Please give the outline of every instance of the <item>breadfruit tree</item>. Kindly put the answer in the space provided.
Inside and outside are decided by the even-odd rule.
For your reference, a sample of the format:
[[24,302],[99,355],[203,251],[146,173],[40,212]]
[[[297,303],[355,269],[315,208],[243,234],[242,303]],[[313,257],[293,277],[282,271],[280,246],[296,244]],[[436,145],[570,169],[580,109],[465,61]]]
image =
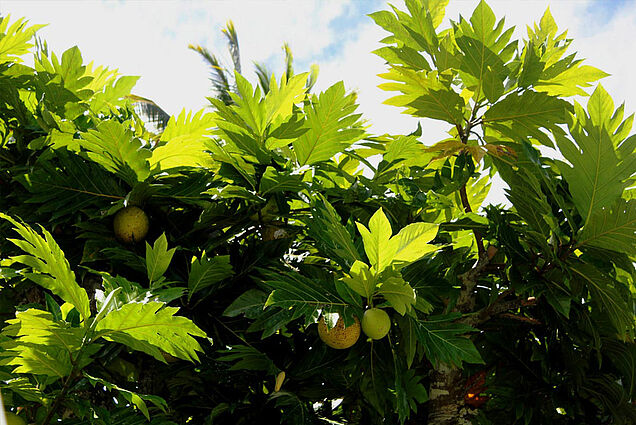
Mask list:
[[[579,60],[548,10],[520,41],[484,1],[479,3],[470,17],[444,22],[446,1],[405,0],[406,8],[378,11],[370,17],[388,33],[375,53],[388,63],[380,88],[390,93],[386,102],[413,116],[413,133],[373,135],[357,110],[356,97],[340,81],[319,94],[307,93],[308,73],[270,79],[266,94],[237,72],[230,102],[210,98],[213,108],[171,117],[160,133],[151,131],[135,111],[132,90],[137,79],[85,61],[76,46],[58,55],[32,40],[39,26],[6,16],[0,20],[0,339],[0,390],[11,420],[39,424],[377,424],[627,424],[636,422],[634,287],[636,247],[635,136],[630,136],[633,120],[596,81],[607,75]],[[494,175],[506,181],[508,205],[483,205]],[[424,130],[428,119],[448,124],[448,138],[433,141]],[[587,96],[585,108],[573,96]],[[34,66],[23,64],[33,54]]]

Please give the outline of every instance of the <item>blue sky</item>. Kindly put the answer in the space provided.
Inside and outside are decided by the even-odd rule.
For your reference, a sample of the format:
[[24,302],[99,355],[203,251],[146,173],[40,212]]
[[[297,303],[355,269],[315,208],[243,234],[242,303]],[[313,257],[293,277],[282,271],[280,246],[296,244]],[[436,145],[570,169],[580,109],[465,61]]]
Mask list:
[[[286,41],[291,44],[297,71],[304,71],[313,63],[319,63],[320,73],[316,90],[322,90],[342,79],[347,87],[358,91],[359,110],[373,125],[370,130],[376,133],[406,134],[416,129],[417,120],[403,114],[396,108],[381,104],[389,96],[376,87],[381,81],[376,75],[385,71],[384,61],[369,52],[380,47],[379,41],[387,34],[366,15],[376,10],[388,9],[388,3],[380,0],[273,0],[155,1],[146,0],[124,1],[0,0],[0,13],[14,18],[25,16],[33,23],[49,23],[40,34],[58,54],[75,45],[79,46],[85,61],[120,69],[121,74],[142,76],[133,93],[156,100],[170,114],[177,114],[183,109],[198,110],[206,106],[205,96],[210,95],[209,73],[205,64],[194,51],[186,49],[189,43],[202,44],[230,64],[222,29],[228,20],[234,20],[239,36],[244,74],[254,81],[252,61],[264,62],[277,74],[281,73],[283,61],[282,45]],[[516,25],[517,36],[525,36],[525,27],[539,20],[548,6],[561,30],[568,29],[568,36],[574,39],[573,47],[586,62],[612,74],[601,83],[614,97],[617,105],[627,99],[626,112],[631,114],[636,108],[636,79],[632,77],[636,64],[634,42],[636,31],[636,0],[489,0],[489,4],[498,17],[506,15],[506,25]],[[445,16],[456,21],[460,15],[469,18],[478,0],[451,0]],[[446,137],[444,123],[423,120],[424,143],[431,144]],[[393,3],[402,8],[400,0]]]
[[602,22],[613,19],[617,14],[631,6],[633,7],[634,0],[595,0],[587,7],[587,12],[596,16],[600,22]]
[[330,60],[340,52],[342,41],[348,41],[356,38],[358,28],[362,25],[371,21],[371,18],[367,15],[375,11],[383,9],[386,5],[386,2],[379,0],[355,1],[350,3],[346,10],[342,15],[335,18],[329,25],[330,30],[340,35],[340,38],[329,45],[319,56],[314,60],[319,63],[323,60]]
[[[122,73],[142,76],[136,89],[138,94],[158,100],[170,113],[178,113],[181,108],[197,109],[205,105],[204,97],[209,94],[208,73],[204,62],[193,52],[187,49],[188,43],[201,44],[217,54],[229,64],[226,43],[220,30],[230,18],[235,22],[240,40],[244,72],[253,78],[252,61],[264,62],[277,73],[281,72],[283,60],[282,43],[288,41],[293,51],[297,70],[307,70],[310,64],[317,63],[322,67],[318,85],[323,89],[342,78],[349,87],[360,90],[362,108],[377,125],[379,132],[406,130],[407,122],[396,110],[389,111],[378,105],[386,97],[376,87],[379,82],[375,75],[383,71],[383,63],[369,53],[379,46],[383,33],[367,15],[373,11],[388,8],[387,2],[380,0],[318,0],[286,1],[281,0],[151,1],[60,1],[3,0],[0,4],[0,12],[30,17],[32,23],[50,23],[41,33],[54,51],[60,52],[76,44],[80,46],[86,60],[119,68]],[[626,69],[634,69],[631,57],[626,51],[633,51],[632,38],[636,32],[636,2],[623,0],[554,0],[550,2],[542,0],[494,0],[489,3],[498,16],[507,15],[507,24],[516,25],[521,36],[526,25],[539,19],[549,3],[560,28],[569,28],[569,35],[575,38],[575,47],[594,64],[614,75],[609,84],[621,89],[617,95],[636,99],[636,87]],[[451,0],[446,17],[456,20],[460,13],[469,18],[477,0]],[[397,124],[397,128],[388,128],[388,122]]]

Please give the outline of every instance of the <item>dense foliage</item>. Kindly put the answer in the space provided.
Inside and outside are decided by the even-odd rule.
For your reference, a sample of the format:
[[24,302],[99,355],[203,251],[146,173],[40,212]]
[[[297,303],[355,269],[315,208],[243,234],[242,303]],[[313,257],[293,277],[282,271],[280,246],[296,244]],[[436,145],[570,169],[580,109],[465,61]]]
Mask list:
[[[271,78],[263,91],[236,71],[228,99],[210,98],[211,109],[172,116],[161,131],[151,131],[135,111],[131,92],[137,79],[84,61],[76,46],[59,56],[31,42],[38,27],[4,16],[0,24],[0,312],[4,322],[0,336],[0,386],[6,407],[31,423],[98,424],[249,424],[253,423],[332,424],[430,423],[619,424],[636,423],[634,287],[636,247],[635,136],[629,136],[633,122],[602,87],[590,85],[607,74],[578,60],[548,10],[523,40],[511,40],[512,31],[481,1],[469,19],[460,18],[441,31],[446,1],[406,0],[407,10],[378,11],[370,16],[389,33],[376,53],[388,62],[382,89],[395,93],[387,102],[416,117],[445,121],[450,126],[447,140],[430,140],[419,126],[409,135],[370,135],[355,100],[340,81],[321,93],[309,94],[311,73]],[[371,341],[363,334],[351,348],[340,350],[327,347],[317,334],[320,317],[328,327],[353,324],[369,308],[381,308],[392,322],[388,335]],[[116,239],[113,218],[125,205],[142,208],[150,222],[145,241]],[[511,207],[482,205],[494,174],[504,178]],[[586,109],[570,98],[590,95]],[[22,64],[27,54],[34,54],[34,67]]]

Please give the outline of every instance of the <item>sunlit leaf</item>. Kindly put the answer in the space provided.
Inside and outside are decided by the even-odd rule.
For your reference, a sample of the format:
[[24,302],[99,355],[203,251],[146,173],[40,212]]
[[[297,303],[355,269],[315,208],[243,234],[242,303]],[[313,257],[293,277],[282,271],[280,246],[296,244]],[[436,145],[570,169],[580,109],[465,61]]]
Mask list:
[[208,153],[209,149],[206,144],[210,130],[214,125],[213,115],[202,110],[194,114],[183,110],[178,117],[171,117],[161,136],[160,145],[152,151],[152,155],[149,159],[151,168],[158,167],[163,170],[179,167],[209,167],[213,164],[212,156]]
[[21,263],[30,267],[32,271],[23,273],[26,277],[54,293],[65,301],[71,303],[77,310],[85,321],[90,315],[90,307],[87,292],[77,284],[74,273],[59,246],[48,231],[41,229],[43,236],[40,235],[30,227],[0,212],[0,217],[14,224],[14,230],[24,239],[8,239],[29,255],[14,256],[10,259],[14,262]]
[[360,115],[354,113],[357,108],[355,94],[345,94],[344,84],[340,82],[335,84],[319,95],[312,96],[310,104],[304,108],[307,117],[305,126],[308,130],[292,143],[299,165],[313,164],[330,159],[335,154],[344,150],[362,137],[364,133],[359,121]]
[[21,56],[29,52],[33,46],[30,42],[33,38],[36,32],[46,25],[37,25],[27,26],[28,21],[23,18],[18,19],[10,25],[10,14],[0,18],[0,63],[11,62],[22,62]]
[[146,242],[146,265],[149,282],[154,282],[162,276],[168,268],[174,254],[176,248],[168,249],[167,239],[164,232],[155,242],[152,248],[148,242]]
[[348,276],[345,276],[342,280],[356,293],[368,299],[373,295],[377,282],[368,265],[360,261],[356,261],[352,266]]
[[158,360],[164,361],[160,349],[171,355],[189,361],[198,361],[197,351],[203,351],[193,336],[206,337],[205,333],[190,320],[184,317],[174,315],[179,309],[157,302],[131,303],[122,306],[119,310],[115,310],[107,314],[96,326],[97,337],[102,337],[107,340],[121,343],[135,350],[142,351],[154,357]]

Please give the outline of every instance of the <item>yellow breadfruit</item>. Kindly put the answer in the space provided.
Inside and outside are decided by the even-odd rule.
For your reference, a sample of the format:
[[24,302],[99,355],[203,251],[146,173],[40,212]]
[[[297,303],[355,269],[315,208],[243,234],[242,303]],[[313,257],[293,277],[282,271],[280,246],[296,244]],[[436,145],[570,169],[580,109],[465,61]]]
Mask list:
[[354,345],[359,338],[361,330],[359,321],[357,317],[354,317],[355,321],[352,325],[345,327],[342,317],[339,317],[335,326],[328,330],[324,317],[321,317],[318,327],[319,338],[330,347],[337,349],[345,349]]
[[128,206],[118,211],[114,219],[114,228],[115,236],[121,241],[125,243],[130,243],[142,241],[145,237],[149,228],[149,220],[146,214],[141,208],[134,206]]
[[375,340],[380,339],[387,335],[391,326],[391,321],[388,315],[384,310],[377,308],[372,308],[365,311],[362,321],[362,330],[367,336]]
[[21,417],[15,414],[10,412],[6,412],[5,415],[7,421],[7,425],[25,425],[27,424],[25,420]]

